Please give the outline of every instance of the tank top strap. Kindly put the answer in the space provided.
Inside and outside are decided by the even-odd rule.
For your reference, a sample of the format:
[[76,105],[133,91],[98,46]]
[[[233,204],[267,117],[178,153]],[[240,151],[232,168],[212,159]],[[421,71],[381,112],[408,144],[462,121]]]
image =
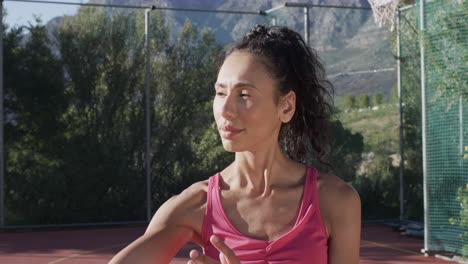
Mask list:
[[308,199],[309,204],[313,207],[314,207],[314,211],[313,218],[314,216],[314,221],[318,226],[321,233],[323,237],[327,238],[327,233],[324,221],[323,221],[319,203],[318,184],[318,177],[319,173],[317,169],[313,167],[309,167],[309,177],[310,182],[308,185],[310,189],[308,191],[310,196]]
[[318,199],[317,182],[318,172],[316,168],[314,167],[308,167],[308,177],[307,177],[309,181],[307,185],[309,189],[308,192],[310,196],[308,201],[317,206],[318,206]]
[[316,182],[317,176],[317,170],[313,167],[307,167],[306,171],[306,175],[303,190],[303,197],[296,224],[298,224],[300,220],[305,217],[307,212],[311,209],[315,210],[318,205],[317,192],[317,186]]
[[210,177],[209,178],[208,184],[207,203],[207,209],[209,209],[211,210],[213,206],[214,200],[216,197],[216,191],[219,187],[219,173],[216,173],[216,174]]
[[216,199],[216,191],[219,185],[218,183],[219,181],[219,173],[218,173],[208,178],[208,186],[206,206],[205,210],[203,223],[201,233],[202,240],[204,244],[209,243],[209,236],[210,238],[212,232],[209,227],[213,224],[213,205],[217,203],[213,200]]

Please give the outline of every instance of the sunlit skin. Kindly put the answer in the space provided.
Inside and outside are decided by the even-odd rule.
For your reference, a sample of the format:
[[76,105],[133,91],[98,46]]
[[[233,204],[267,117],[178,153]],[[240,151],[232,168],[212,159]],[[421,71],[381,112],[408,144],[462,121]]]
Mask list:
[[[282,124],[290,121],[295,113],[296,97],[294,91],[278,97],[276,82],[271,76],[260,57],[248,52],[235,51],[228,56],[221,67],[215,85],[215,97],[213,103],[213,113],[224,148],[230,152],[235,152],[235,161],[220,172],[220,192],[224,211],[235,228],[248,237],[264,240],[275,240],[291,230],[296,219],[301,200],[306,170],[304,165],[289,159],[284,155],[278,143],[278,136]],[[180,194],[170,199],[159,208],[144,234],[116,255],[109,263],[169,263],[178,250],[187,242],[193,242],[203,246],[202,229],[207,201],[208,180],[195,183]],[[317,189],[322,217],[329,241],[328,264],[348,263],[355,264],[359,263],[360,205],[359,198],[355,191],[336,176],[319,173],[317,180]],[[240,263],[232,250],[223,243],[223,239],[212,236],[209,241],[220,251],[221,264],[236,264]],[[197,251],[191,251],[189,264],[215,264],[220,263]]]
[[[284,119],[282,110],[283,104],[276,104],[275,100],[276,94],[276,83],[270,76],[264,66],[256,56],[247,52],[235,52],[227,57],[220,70],[215,85],[215,96],[213,104],[213,112],[223,145],[226,150],[232,152],[241,152],[245,151],[254,152],[262,151],[277,145],[278,134],[282,122],[280,118]],[[291,91],[291,99],[295,99],[294,95]]]

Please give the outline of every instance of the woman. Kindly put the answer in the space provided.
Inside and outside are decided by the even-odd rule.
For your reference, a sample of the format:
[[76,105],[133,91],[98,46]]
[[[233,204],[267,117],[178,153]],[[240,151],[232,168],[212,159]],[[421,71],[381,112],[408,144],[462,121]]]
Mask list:
[[315,168],[305,165],[314,160],[326,165],[325,157],[328,147],[328,120],[330,113],[330,83],[324,79],[324,71],[314,51],[308,48],[299,34],[285,27],[269,27],[258,25],[227,51],[216,82],[213,112],[224,149],[235,154],[234,162],[208,180],[196,183],[162,205],[156,213],[143,236],[139,238],[115,256],[111,263],[169,263],[178,250],[187,242],[194,242],[203,247],[203,252],[191,251],[189,263],[276,263],[357,264],[359,260],[360,228],[360,202],[358,194],[351,187],[334,175],[318,172]]

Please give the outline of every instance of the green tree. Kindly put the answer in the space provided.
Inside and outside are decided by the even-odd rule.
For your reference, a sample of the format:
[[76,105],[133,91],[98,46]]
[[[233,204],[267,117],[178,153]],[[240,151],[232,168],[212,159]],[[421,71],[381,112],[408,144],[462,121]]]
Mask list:
[[[9,195],[8,200],[10,220],[17,224],[35,224],[141,220],[144,216],[144,165],[144,84],[143,13],[119,12],[93,8],[81,8],[75,16],[65,17],[53,34],[55,42],[50,42],[45,26],[39,26],[28,29],[32,36],[28,39],[23,38],[23,28],[11,30],[5,37],[7,72],[7,112],[10,119],[7,126],[9,156],[7,158]],[[175,42],[169,42],[169,32],[161,12],[152,12],[151,51],[152,122],[154,158],[152,163],[154,179],[154,202],[157,206],[193,182],[207,177],[229,162],[231,155],[221,151],[210,108],[216,69],[215,60],[220,50],[210,31],[200,31],[187,22]],[[55,57],[49,48],[57,46],[60,57]]]
[[396,85],[392,86],[391,92],[389,100],[390,103],[398,103],[398,87],[399,86]]
[[368,220],[377,219],[386,219],[398,217],[399,211],[399,187],[398,168],[392,167],[392,160],[389,156],[389,152],[386,146],[381,145],[379,146],[373,146],[372,151],[367,153],[366,157],[360,165],[358,175],[352,184],[360,194],[363,211],[363,218]]
[[159,64],[155,65],[154,71],[159,80],[155,83],[157,98],[154,105],[155,111],[154,131],[159,131],[153,141],[156,159],[154,160],[153,167],[157,176],[154,183],[156,192],[154,199],[155,203],[159,204],[195,181],[206,178],[227,164],[229,154],[223,150],[216,131],[213,127],[214,120],[212,115],[211,104],[214,93],[213,86],[216,76],[216,60],[221,49],[216,43],[212,33],[206,30],[200,31],[187,21],[178,35],[174,45],[170,45],[164,52]]
[[61,157],[56,151],[60,146],[61,118],[65,110],[67,100],[63,92],[64,81],[62,68],[59,61],[49,48],[51,44],[48,39],[46,27],[38,20],[35,26],[13,28],[4,32],[4,51],[5,73],[5,107],[6,121],[5,125],[6,171],[6,193],[7,223],[13,224],[36,223],[56,214],[55,204],[49,202],[61,192],[45,192],[45,188],[59,190],[63,186],[58,177],[58,169],[63,162]]
[[[56,35],[65,68],[69,77],[67,91],[72,99],[67,112],[67,142],[74,150],[63,154],[68,158],[66,170],[73,199],[69,201],[75,210],[96,220],[97,211],[103,212],[107,208],[120,208],[99,216],[97,220],[106,221],[142,219],[144,205],[144,121],[144,67],[142,13],[110,12],[92,8],[82,8],[76,16],[65,18]],[[153,157],[152,161],[153,189],[153,201],[156,207],[191,183],[206,177],[217,167],[216,162],[202,162],[206,157],[199,151],[205,135],[211,130],[212,119],[211,110],[207,109],[213,93],[212,87],[216,73],[214,60],[220,50],[211,32],[204,30],[200,32],[187,21],[174,42],[170,42],[168,29],[161,12],[153,12],[151,16],[151,43],[150,84],[152,97],[151,118]],[[85,200],[75,200],[82,191],[89,193]],[[227,153],[215,152],[214,158]],[[100,204],[89,206],[96,200],[100,200]],[[78,174],[71,168],[82,168]],[[204,167],[199,164],[212,164]],[[77,215],[71,215],[75,220]]]
[[[68,189],[67,205],[71,210],[60,220],[77,222],[102,221],[124,221],[144,219],[145,206],[144,149],[144,78],[143,17],[142,12],[120,12],[113,10],[109,12],[103,9],[93,8],[81,8],[77,15],[64,18],[55,35],[60,52],[63,65],[67,74],[66,93],[71,98],[63,119],[65,124],[64,144],[68,146],[61,154],[65,161],[61,169]],[[152,22],[152,32],[161,38],[153,39],[152,47],[155,53],[167,44],[167,29],[160,24],[156,16]]]
[[356,107],[356,97],[352,95],[348,95],[348,96],[343,97],[342,102],[342,106],[343,108],[348,110],[355,109]]
[[369,107],[370,105],[370,100],[369,95],[365,94],[361,95],[359,95],[356,99],[356,107],[358,108],[365,109]]
[[333,167],[333,173],[349,183],[354,180],[356,176],[356,171],[361,160],[361,156],[364,146],[362,134],[356,133],[353,134],[349,129],[344,128],[341,122],[337,120],[332,122],[332,138],[333,140],[330,155],[330,160]]
[[377,92],[372,95],[372,106],[376,106],[381,105],[383,101],[383,97],[381,93],[379,92]]

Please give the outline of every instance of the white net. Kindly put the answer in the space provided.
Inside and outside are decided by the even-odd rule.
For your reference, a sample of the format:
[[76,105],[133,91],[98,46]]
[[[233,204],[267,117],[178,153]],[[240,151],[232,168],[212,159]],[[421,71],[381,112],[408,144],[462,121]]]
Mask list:
[[393,31],[394,27],[395,19],[395,14],[398,4],[399,0],[368,0],[372,8],[375,21],[379,26],[380,27],[388,23],[390,26],[391,31]]

